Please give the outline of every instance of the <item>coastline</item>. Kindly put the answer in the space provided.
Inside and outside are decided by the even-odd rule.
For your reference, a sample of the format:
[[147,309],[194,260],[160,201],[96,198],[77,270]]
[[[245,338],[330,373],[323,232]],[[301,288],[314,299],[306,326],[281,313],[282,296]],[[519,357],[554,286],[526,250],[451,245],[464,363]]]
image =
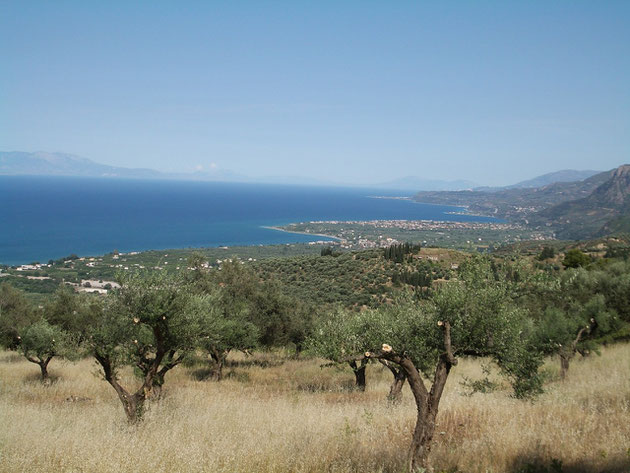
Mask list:
[[317,236],[331,239],[340,242],[345,241],[345,239],[334,236],[324,234],[305,232],[287,230],[280,227],[270,226],[261,226],[261,228],[289,233],[305,235],[312,236]]

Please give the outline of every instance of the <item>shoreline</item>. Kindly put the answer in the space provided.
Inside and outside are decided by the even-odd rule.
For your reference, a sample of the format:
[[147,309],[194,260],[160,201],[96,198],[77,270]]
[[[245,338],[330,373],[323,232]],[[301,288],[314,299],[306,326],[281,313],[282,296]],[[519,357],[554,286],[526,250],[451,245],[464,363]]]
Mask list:
[[313,236],[317,236],[331,239],[340,242],[345,241],[345,239],[334,236],[324,234],[305,232],[287,230],[279,227],[271,226],[261,226],[261,228],[289,233],[304,235]]

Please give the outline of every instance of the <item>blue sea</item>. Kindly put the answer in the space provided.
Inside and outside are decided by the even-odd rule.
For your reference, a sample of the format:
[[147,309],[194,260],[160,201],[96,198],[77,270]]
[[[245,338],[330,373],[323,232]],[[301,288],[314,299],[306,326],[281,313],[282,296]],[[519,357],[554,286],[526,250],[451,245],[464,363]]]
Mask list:
[[461,208],[417,203],[406,200],[372,198],[372,196],[402,196],[401,192],[353,188],[333,188],[230,183],[138,180],[56,177],[0,176],[0,264],[12,265],[59,258],[74,253],[81,256],[105,254],[116,249],[122,252],[175,248],[271,244],[315,241],[323,238],[283,232],[265,228],[295,222],[327,220],[417,219],[463,221],[492,221],[490,218],[448,214]]

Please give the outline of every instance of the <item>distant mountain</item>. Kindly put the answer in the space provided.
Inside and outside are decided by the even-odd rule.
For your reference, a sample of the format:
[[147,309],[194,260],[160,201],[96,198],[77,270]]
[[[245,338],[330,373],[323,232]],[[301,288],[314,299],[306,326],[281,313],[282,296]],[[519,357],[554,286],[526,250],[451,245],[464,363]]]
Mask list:
[[[64,176],[93,177],[111,177],[149,179],[173,179],[207,181],[242,182],[293,185],[331,186],[344,186],[355,187],[358,185],[298,176],[269,176],[254,178],[221,169],[206,169],[190,173],[165,173],[150,169],[134,169],[101,164],[82,157],[63,153],[34,152],[0,152],[0,175],[41,175]],[[473,187],[474,183],[467,181],[450,181],[428,180],[415,177],[407,177],[388,182],[370,185],[364,187],[409,191],[416,191],[420,189],[435,190],[445,190],[464,189]]]
[[100,164],[87,159],[69,154],[40,152],[31,153],[25,152],[0,152],[0,174],[7,175],[45,175],[99,177],[155,178],[163,176],[157,171],[149,169],[136,169],[117,167]]
[[612,171],[610,178],[600,185],[589,195],[581,199],[566,202],[547,208],[539,212],[533,220],[534,224],[545,222],[554,226],[558,237],[564,239],[580,239],[604,235],[613,232],[628,230],[630,221],[630,165],[623,165]]
[[470,212],[491,215],[535,228],[551,228],[559,239],[582,239],[605,235],[615,232],[630,232],[630,165],[623,165],[618,168],[593,175],[583,180],[571,182],[558,182],[534,188],[524,187],[514,187],[499,189],[450,192],[418,192],[413,199],[420,202],[466,206]]
[[509,188],[447,192],[418,192],[413,199],[420,202],[469,207],[469,211],[511,220],[517,222],[528,223],[531,215],[544,209],[561,203],[587,197],[600,185],[610,178],[612,170],[594,175],[584,181],[557,183],[537,188]]
[[577,170],[561,170],[536,177],[528,180],[522,181],[516,184],[510,186],[506,186],[506,188],[533,188],[540,187],[559,182],[572,182],[581,181],[586,179],[601,172],[602,171],[584,170],[581,171]]
[[69,154],[59,153],[37,152],[33,153],[25,152],[0,152],[0,175],[40,175],[63,176],[92,177],[111,177],[145,179],[174,179],[208,181],[230,181],[235,182],[248,181],[247,177],[226,170],[218,169],[203,170],[192,173],[165,173],[151,169],[117,167],[98,163],[85,158]]
[[456,180],[452,181],[424,179],[416,176],[409,176],[381,183],[375,184],[372,187],[387,189],[413,191],[454,191],[474,188],[477,184],[471,181],[463,180]]

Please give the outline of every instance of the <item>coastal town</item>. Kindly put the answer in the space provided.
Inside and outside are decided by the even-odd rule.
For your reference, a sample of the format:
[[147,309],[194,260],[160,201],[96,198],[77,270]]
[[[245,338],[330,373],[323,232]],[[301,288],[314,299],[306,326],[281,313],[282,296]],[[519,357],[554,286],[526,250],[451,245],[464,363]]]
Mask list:
[[485,249],[524,240],[548,240],[554,238],[553,232],[533,231],[517,224],[490,222],[467,222],[416,220],[384,220],[344,221],[332,220],[330,221],[313,221],[290,224],[279,228],[286,231],[332,237],[335,241],[319,241],[311,243],[334,245],[347,250],[374,248],[382,248],[402,242],[413,242],[425,245],[437,245],[449,248],[472,249]]

